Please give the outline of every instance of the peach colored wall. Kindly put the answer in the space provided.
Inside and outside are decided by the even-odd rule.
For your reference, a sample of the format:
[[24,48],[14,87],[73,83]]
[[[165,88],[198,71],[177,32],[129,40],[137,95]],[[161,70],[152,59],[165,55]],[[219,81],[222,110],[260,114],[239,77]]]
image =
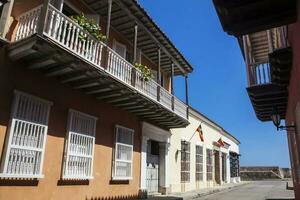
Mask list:
[[[53,102],[50,113],[49,124],[49,129],[47,138],[45,155],[43,172],[45,177],[37,182],[33,181],[16,181],[0,180],[0,199],[10,199],[14,200],[25,199],[35,200],[48,199],[73,199],[71,200],[97,198],[101,199],[106,197],[125,196],[137,195],[140,183],[140,167],[141,125],[139,120],[132,114],[97,100],[91,96],[86,95],[78,90],[74,90],[67,86],[59,83],[59,81],[53,78],[46,78],[41,72],[27,70],[22,63],[12,63],[7,56],[4,49],[0,49],[0,116],[0,152],[4,147],[4,142],[10,114],[13,95],[13,90],[17,89]],[[64,182],[60,181],[65,136],[66,132],[68,111],[69,108],[75,109],[88,114],[98,117],[96,135],[96,141],[94,157],[94,179],[89,182]],[[133,174],[133,179],[128,182],[111,182],[112,154],[112,147],[114,143],[114,126],[118,124],[135,130],[134,139]]]
[[[300,104],[300,46],[300,21],[298,15],[298,20],[296,23],[289,25],[288,29],[289,31],[289,41],[292,47],[293,53],[293,64],[291,74],[290,84],[288,89],[289,91],[288,105],[286,117],[286,123],[289,125],[295,122],[295,112],[298,101]],[[300,139],[298,135],[294,132],[290,131],[288,135],[289,139],[289,148],[291,153],[290,158],[291,156],[291,163],[293,168],[294,180],[294,187],[295,191],[296,199],[300,199],[300,186],[299,181],[296,176],[296,168],[300,165],[299,161],[300,155]],[[298,6],[298,13],[300,13],[300,3]],[[299,129],[300,127],[296,127]]]

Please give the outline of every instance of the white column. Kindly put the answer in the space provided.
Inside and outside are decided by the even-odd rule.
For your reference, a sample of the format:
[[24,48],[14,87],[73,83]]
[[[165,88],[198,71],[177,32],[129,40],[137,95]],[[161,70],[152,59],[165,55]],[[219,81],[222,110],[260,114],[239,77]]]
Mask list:
[[162,193],[168,193],[168,188],[170,187],[169,178],[169,170],[170,172],[169,165],[169,142],[161,142],[159,146],[160,161],[159,172],[159,176],[160,178],[159,183],[160,189]]
[[223,182],[222,181],[223,172],[222,169],[223,165],[222,160],[222,153],[221,148],[220,146],[219,157],[219,168],[220,180],[220,184],[221,186]]
[[141,150],[141,166],[140,189],[142,190],[146,190],[147,188],[146,182],[147,172],[147,145],[149,138],[145,136],[142,137]]
[[230,153],[226,154],[226,158],[227,170],[227,177],[226,180],[227,178],[227,183],[230,183],[230,163],[229,154]]

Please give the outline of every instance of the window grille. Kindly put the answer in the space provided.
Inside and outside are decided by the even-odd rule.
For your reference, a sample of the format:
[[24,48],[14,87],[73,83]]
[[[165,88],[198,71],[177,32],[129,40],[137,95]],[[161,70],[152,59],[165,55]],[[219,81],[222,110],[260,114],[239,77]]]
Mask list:
[[230,171],[231,177],[239,177],[239,155],[237,153],[231,152],[230,153]]
[[206,162],[207,174],[206,172],[207,176],[207,181],[212,181],[213,179],[213,153],[211,149],[206,149]]
[[112,175],[114,180],[127,180],[132,179],[132,173],[133,151],[133,144],[134,130],[130,129],[117,125],[115,129],[115,143],[114,156],[113,175]]
[[203,181],[203,147],[198,145],[196,145],[196,181]]
[[69,113],[68,131],[66,139],[65,152],[63,172],[63,179],[79,179],[84,180],[93,178],[92,172],[93,170],[93,158],[94,152],[95,138],[96,124],[97,118],[74,110],[70,110]]
[[10,123],[8,130],[8,135],[4,152],[4,158],[1,167],[1,174],[0,176],[5,177],[28,178],[43,178],[42,172],[43,162],[48,125],[48,120],[50,109],[52,103],[34,96],[21,92],[15,91]]
[[190,143],[186,141],[181,141],[181,182],[189,182],[190,180]]

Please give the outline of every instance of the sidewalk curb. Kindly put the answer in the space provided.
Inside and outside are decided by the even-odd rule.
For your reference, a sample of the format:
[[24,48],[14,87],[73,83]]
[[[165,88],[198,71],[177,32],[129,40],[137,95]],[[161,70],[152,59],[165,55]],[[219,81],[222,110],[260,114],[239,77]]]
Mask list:
[[194,199],[209,195],[217,193],[235,188],[249,184],[249,182],[244,183],[240,184],[227,187],[223,188],[213,189],[207,192],[202,193],[198,193],[194,195],[190,195],[188,196],[182,197],[183,200],[187,200]]

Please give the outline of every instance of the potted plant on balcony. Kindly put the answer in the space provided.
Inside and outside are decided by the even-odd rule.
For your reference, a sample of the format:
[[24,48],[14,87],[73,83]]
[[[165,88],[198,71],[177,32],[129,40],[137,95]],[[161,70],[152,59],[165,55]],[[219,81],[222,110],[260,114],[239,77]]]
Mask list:
[[[72,20],[84,29],[94,37],[95,37],[95,39],[102,42],[106,40],[106,36],[101,33],[101,28],[97,22],[95,20],[87,18],[83,13],[80,15],[75,15],[70,17]],[[87,37],[82,34],[81,35],[80,33],[79,38],[81,41],[85,41]]]
[[135,68],[139,70],[141,72],[143,81],[147,82],[151,80],[152,76],[151,69],[149,68],[145,65],[139,63],[135,63]]

